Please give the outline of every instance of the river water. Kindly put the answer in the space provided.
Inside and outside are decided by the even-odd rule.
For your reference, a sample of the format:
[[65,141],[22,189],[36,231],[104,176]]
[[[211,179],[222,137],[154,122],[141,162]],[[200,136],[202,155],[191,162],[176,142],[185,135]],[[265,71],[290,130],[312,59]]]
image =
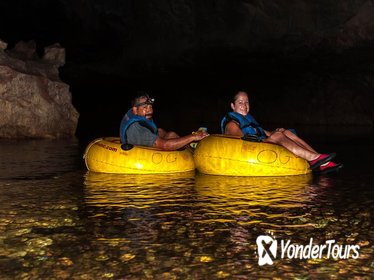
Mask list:
[[[92,173],[86,170],[82,157],[85,144],[75,140],[0,140],[0,279],[259,279],[343,279],[370,279],[374,273],[374,229],[373,222],[374,208],[373,167],[374,145],[372,141],[344,141],[321,143],[319,147],[338,152],[338,160],[344,163],[344,168],[339,174],[320,176],[315,175],[259,178],[209,176],[193,172],[170,175],[120,175]],[[268,243],[255,243],[260,235],[272,240]],[[305,252],[294,257],[297,246]],[[260,259],[274,263],[258,265]],[[275,257],[272,250],[274,243],[276,250]],[[317,255],[311,256],[312,247]]]

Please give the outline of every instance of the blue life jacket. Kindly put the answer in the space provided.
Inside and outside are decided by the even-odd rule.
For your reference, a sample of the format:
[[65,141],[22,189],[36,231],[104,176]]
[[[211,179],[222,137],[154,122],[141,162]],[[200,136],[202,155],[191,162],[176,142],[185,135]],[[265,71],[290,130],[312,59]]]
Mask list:
[[127,144],[127,139],[126,132],[127,130],[133,123],[138,122],[143,126],[147,128],[153,133],[157,135],[158,133],[158,129],[156,125],[153,121],[154,120],[148,120],[146,117],[134,115],[131,108],[124,116],[121,122],[120,127],[120,135],[121,143],[123,144]]
[[244,135],[254,135],[261,139],[263,139],[267,137],[265,132],[264,130],[254,118],[252,115],[248,114],[245,116],[235,112],[230,112],[222,119],[221,124],[221,130],[223,135],[225,132],[225,127],[228,122],[232,120],[233,120],[239,123],[240,128],[242,131]]

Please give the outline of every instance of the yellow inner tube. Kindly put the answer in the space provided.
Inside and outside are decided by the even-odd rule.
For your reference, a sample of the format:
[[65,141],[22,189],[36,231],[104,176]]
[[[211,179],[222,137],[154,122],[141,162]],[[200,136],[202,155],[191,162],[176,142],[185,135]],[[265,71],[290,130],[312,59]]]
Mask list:
[[120,140],[118,137],[107,137],[93,140],[87,147],[84,156],[87,169],[91,171],[106,173],[129,174],[151,174],[172,173],[192,171],[195,167],[192,153],[187,149],[175,151],[165,151],[150,147],[136,146],[129,150],[122,150]]
[[224,135],[210,135],[199,142],[195,150],[194,155],[195,165],[199,172],[206,174],[216,175],[239,176],[282,176],[307,174],[311,172],[307,161],[296,156],[281,146],[269,143],[245,141],[239,137]]

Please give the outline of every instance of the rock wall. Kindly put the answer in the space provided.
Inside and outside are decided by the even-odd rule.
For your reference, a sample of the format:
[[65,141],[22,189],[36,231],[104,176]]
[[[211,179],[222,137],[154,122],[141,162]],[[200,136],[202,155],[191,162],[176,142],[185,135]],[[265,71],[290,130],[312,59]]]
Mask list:
[[40,59],[36,53],[36,47],[34,42],[20,42],[12,50],[6,50],[7,44],[0,40],[0,138],[55,138],[74,137],[77,126],[79,114],[73,106],[69,86],[60,80],[58,72],[58,68],[64,64],[65,60],[65,50],[56,44],[45,48],[43,57]]

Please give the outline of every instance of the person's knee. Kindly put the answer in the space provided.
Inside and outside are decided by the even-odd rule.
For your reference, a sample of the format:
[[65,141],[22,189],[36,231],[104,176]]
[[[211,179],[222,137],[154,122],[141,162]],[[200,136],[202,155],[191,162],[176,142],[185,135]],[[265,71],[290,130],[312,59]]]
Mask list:
[[283,132],[284,135],[288,137],[289,136],[291,136],[295,134],[291,131],[287,129],[286,128]]
[[282,141],[283,138],[284,140],[285,134],[284,136],[283,132],[275,132],[271,134],[268,138],[270,140],[275,143],[278,143]]
[[284,138],[285,136],[283,131],[279,131],[277,132],[276,132],[272,135],[274,135],[274,137],[280,138]]

